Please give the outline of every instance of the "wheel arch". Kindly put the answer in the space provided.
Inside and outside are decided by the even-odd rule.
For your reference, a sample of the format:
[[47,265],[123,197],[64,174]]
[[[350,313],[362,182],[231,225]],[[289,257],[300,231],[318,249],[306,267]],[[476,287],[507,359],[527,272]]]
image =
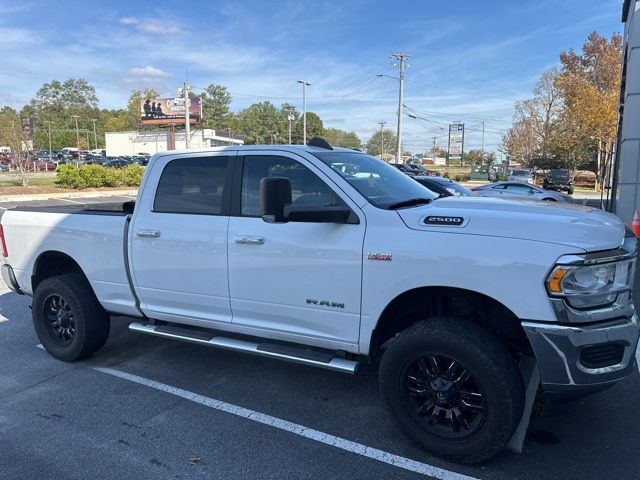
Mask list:
[[483,293],[467,289],[445,286],[424,286],[410,289],[398,295],[386,305],[379,318],[372,333],[369,346],[369,355],[373,360],[384,347],[385,343],[418,321],[430,317],[455,317],[470,321],[490,331],[514,353],[521,352],[532,353],[532,349],[520,320],[513,311],[499,301]]
[[84,272],[76,260],[66,253],[54,250],[49,250],[39,254],[35,261],[31,278],[32,290],[34,292],[39,283],[48,278],[58,275],[68,273],[77,273],[82,275],[89,285],[90,284]]

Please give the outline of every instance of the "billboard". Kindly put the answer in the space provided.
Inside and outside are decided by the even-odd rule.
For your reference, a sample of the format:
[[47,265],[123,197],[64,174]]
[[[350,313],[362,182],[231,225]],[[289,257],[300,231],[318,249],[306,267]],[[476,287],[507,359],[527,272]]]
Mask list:
[[[176,124],[185,123],[185,100],[182,96],[172,98],[148,98],[141,101],[140,108],[141,119],[143,124],[154,124],[158,125],[167,124]],[[201,121],[201,106],[200,97],[191,97],[189,104],[190,124]]]
[[454,123],[449,125],[449,147],[448,151],[449,155],[449,159],[456,159],[458,160],[462,158],[464,143],[464,123]]

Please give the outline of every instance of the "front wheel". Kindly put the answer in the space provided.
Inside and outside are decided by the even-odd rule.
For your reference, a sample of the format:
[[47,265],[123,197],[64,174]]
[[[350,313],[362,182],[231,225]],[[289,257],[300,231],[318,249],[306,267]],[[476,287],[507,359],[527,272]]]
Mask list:
[[462,463],[476,463],[488,460],[497,454],[510,439],[522,416],[524,405],[524,391],[523,382],[514,360],[500,342],[488,332],[474,324],[453,318],[434,318],[416,323],[392,341],[383,355],[379,373],[381,394],[388,408],[404,430],[425,448],[437,455]]
[[39,283],[35,290],[32,307],[33,324],[38,338],[49,354],[60,360],[67,361],[72,361],[85,358],[101,348],[105,343],[108,337],[110,328],[110,319],[95,297],[94,293],[84,276],[76,273],[69,273],[48,278]]

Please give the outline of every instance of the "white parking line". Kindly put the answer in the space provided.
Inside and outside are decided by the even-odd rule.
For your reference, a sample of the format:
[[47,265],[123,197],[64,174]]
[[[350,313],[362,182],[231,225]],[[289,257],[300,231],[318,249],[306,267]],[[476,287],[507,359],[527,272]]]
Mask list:
[[85,202],[81,202],[65,198],[55,198],[58,200],[65,201],[78,204],[82,204]]
[[142,377],[106,367],[89,367],[97,371],[170,394],[207,407],[224,412],[285,431],[365,457],[379,461],[406,470],[433,477],[442,480],[478,480],[478,479],[423,463],[338,437],[275,417],[181,389]]

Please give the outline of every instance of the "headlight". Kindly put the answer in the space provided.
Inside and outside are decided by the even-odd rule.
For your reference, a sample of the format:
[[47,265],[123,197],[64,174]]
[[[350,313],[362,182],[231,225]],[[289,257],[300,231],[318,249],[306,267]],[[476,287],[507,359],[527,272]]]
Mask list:
[[608,305],[615,301],[617,294],[630,288],[633,269],[633,261],[628,260],[597,265],[560,265],[553,270],[547,279],[547,290],[553,296],[563,296],[573,308],[590,308]]

